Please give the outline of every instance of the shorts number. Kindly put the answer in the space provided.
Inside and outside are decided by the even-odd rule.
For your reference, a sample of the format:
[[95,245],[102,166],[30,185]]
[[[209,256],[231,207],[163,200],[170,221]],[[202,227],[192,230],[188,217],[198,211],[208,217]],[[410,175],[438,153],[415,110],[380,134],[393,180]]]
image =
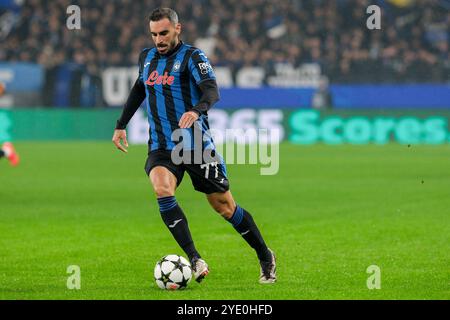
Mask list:
[[208,163],[200,165],[200,168],[205,168],[205,178],[209,179],[209,174],[210,166],[214,167],[215,169],[215,178],[219,177],[218,176],[218,162],[210,162],[212,163]]

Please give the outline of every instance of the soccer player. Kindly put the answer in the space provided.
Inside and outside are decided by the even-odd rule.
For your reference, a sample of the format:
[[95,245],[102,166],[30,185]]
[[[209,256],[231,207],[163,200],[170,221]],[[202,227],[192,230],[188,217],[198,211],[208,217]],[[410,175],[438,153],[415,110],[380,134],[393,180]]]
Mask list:
[[14,147],[12,143],[8,142],[5,142],[0,150],[0,159],[6,157],[9,161],[12,166],[16,166],[18,165],[20,160],[19,156]]
[[[20,158],[13,145],[11,142],[5,142],[0,149],[0,159],[4,158],[6,157],[9,161],[12,166],[17,166],[19,163]],[[0,97],[4,95],[6,90],[6,85],[2,82],[0,82]]]
[[[145,170],[150,180],[157,198],[162,219],[177,242],[190,259],[196,281],[200,282],[209,272],[208,265],[197,250],[192,239],[187,219],[175,197],[176,188],[181,182],[185,171],[189,174],[195,190],[206,194],[206,198],[214,210],[231,223],[236,230],[256,252],[260,263],[260,283],[274,283],[276,279],[276,268],[275,255],[267,246],[258,228],[249,212],[236,204],[230,191],[225,165],[220,155],[215,152],[214,142],[209,134],[208,111],[219,99],[219,93],[213,70],[205,54],[199,49],[184,43],[180,40],[181,26],[176,12],[169,8],[157,8],[150,15],[149,28],[155,47],[141,51],[139,59],[139,75],[130,93],[114,132],[112,140],[119,150],[127,152],[126,126],[144,99],[147,109],[149,125],[148,157],[145,166]],[[209,156],[201,156],[200,161],[177,161],[175,156],[177,145],[173,135],[181,132],[183,149],[178,153],[183,156],[199,150],[201,155],[206,151]],[[195,139],[196,132],[203,136],[199,141]]]

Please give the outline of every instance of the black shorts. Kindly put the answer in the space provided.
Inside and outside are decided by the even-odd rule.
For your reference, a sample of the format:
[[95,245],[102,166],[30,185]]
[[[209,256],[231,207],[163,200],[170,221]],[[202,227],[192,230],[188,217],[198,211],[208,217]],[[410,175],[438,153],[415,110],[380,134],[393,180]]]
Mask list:
[[145,164],[145,171],[148,176],[152,169],[157,166],[162,166],[166,168],[174,174],[177,180],[177,187],[181,182],[186,170],[190,177],[195,190],[208,194],[219,192],[225,192],[230,189],[226,171],[226,167],[221,157],[216,153],[213,161],[206,163],[203,159],[202,164],[185,163],[175,164],[171,158],[171,151],[167,150],[155,150],[150,152]]

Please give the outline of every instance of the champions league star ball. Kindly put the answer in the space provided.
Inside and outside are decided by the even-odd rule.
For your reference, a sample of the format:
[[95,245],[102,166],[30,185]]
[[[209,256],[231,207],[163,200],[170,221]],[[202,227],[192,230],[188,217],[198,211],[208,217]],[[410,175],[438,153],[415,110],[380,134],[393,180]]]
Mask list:
[[162,257],[156,264],[154,271],[154,276],[157,286],[162,289],[173,290],[183,289],[186,288],[192,277],[192,269],[190,264],[188,260],[181,256],[172,254]]

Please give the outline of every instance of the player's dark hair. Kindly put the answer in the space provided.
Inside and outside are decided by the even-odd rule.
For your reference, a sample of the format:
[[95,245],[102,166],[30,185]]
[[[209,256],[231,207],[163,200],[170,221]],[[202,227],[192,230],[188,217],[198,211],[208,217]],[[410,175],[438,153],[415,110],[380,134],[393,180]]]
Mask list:
[[161,7],[152,11],[149,17],[150,22],[151,21],[159,21],[165,18],[169,19],[170,23],[176,24],[179,22],[177,13],[173,10],[173,9],[165,7]]

